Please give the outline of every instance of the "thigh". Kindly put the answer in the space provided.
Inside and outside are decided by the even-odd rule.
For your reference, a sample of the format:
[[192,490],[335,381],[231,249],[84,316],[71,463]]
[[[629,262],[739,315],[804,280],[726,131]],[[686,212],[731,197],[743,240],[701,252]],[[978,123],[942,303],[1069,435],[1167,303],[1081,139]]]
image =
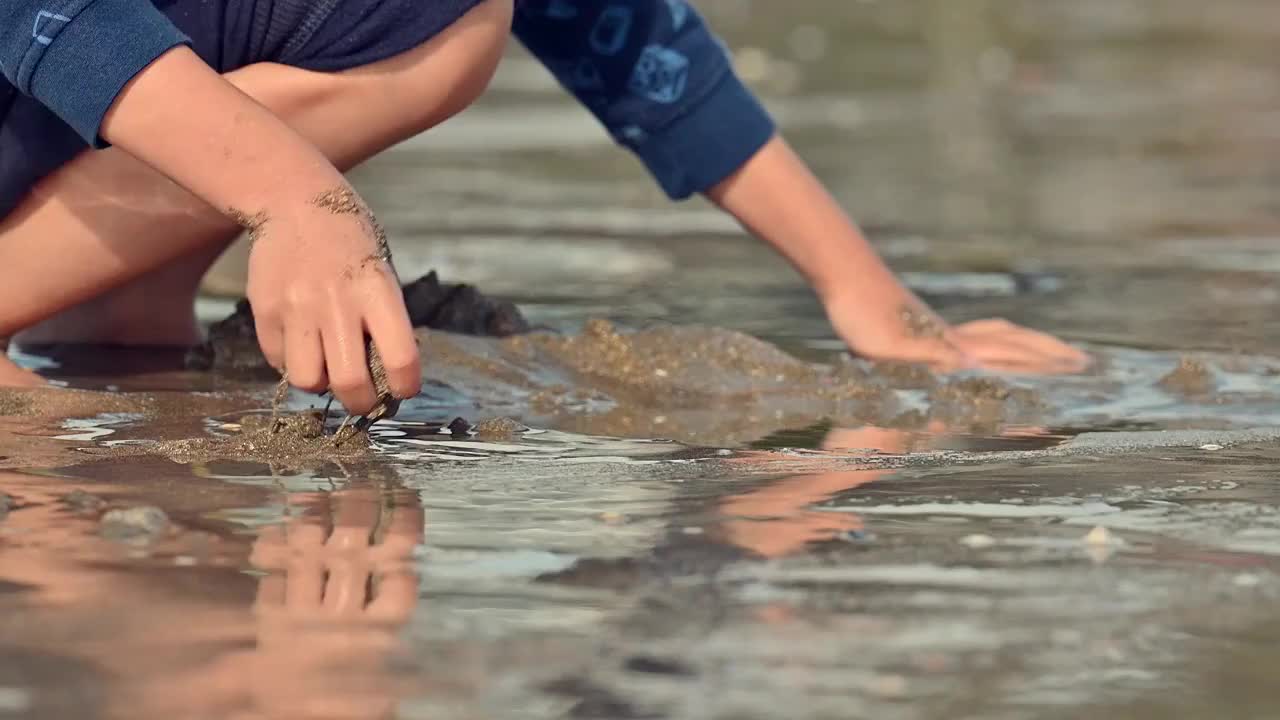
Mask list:
[[[371,65],[424,45],[484,1],[480,0],[317,0],[305,3],[264,0],[157,0],[156,4],[176,26],[191,38],[192,48],[210,66],[223,73],[264,62],[318,71],[351,70]],[[36,183],[88,148],[68,126],[45,107],[0,80],[0,219],[7,215]]]

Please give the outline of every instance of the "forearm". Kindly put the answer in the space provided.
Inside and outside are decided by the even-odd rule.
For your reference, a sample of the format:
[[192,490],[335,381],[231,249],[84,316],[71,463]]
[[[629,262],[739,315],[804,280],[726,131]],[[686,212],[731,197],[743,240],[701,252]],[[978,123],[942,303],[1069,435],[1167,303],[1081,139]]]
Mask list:
[[854,297],[877,302],[900,302],[909,295],[854,223],[803,162],[780,136],[775,136],[739,170],[707,191],[708,198],[732,215],[748,230],[777,249],[806,278],[817,293],[828,303],[838,297]]
[[102,121],[101,137],[145,162],[215,208],[237,217],[242,222],[279,218],[283,215],[314,211],[314,199],[324,192],[347,187],[344,178],[322,153],[266,109],[219,76],[186,47],[178,47],[161,56],[126,85]]

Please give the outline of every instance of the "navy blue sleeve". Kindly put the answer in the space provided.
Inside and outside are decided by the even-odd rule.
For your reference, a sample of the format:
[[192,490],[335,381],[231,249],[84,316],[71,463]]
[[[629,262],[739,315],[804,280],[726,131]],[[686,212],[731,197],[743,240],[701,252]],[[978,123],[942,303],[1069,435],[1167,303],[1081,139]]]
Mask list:
[[133,77],[167,50],[189,41],[149,0],[0,0],[0,72],[20,91],[35,98],[75,129],[90,145],[103,146],[99,133],[102,120],[122,89]]
[[768,113],[734,73],[725,47],[708,29],[702,17],[684,0],[519,0],[513,29],[516,36],[598,120],[618,142],[633,151],[644,163],[670,198],[681,199],[706,190],[737,170],[773,136],[776,128]]

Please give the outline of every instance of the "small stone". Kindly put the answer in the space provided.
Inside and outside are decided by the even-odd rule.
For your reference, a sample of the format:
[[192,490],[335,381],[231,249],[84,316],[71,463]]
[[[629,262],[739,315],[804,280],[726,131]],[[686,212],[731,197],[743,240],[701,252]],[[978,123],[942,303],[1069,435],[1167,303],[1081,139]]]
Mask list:
[[104,514],[101,520],[101,532],[104,537],[119,540],[141,538],[153,538],[164,532],[170,525],[169,517],[159,508],[152,506],[139,506],[137,507],[111,510]]
[[997,544],[995,538],[985,534],[970,534],[960,539],[959,543],[971,549],[983,549],[992,547]]
[[0,491],[0,519],[3,519],[9,512],[16,503],[12,497]]
[[32,705],[32,698],[30,692],[22,688],[6,686],[0,686],[0,712],[6,716],[10,714],[19,715],[28,712]]
[[652,656],[633,656],[624,663],[625,669],[632,672],[651,674],[677,676],[692,676],[696,674],[692,668],[679,660]]
[[1262,583],[1261,577],[1256,574],[1250,573],[1239,573],[1233,579],[1233,584],[1239,587],[1255,587]]
[[80,489],[76,489],[61,498],[61,502],[74,511],[83,513],[96,512],[106,505],[106,501],[101,498],[86,492]]
[[1225,447],[1219,444],[1209,443],[1209,444],[1200,445],[1199,449],[1207,451],[1216,451],[1221,450]]
[[1204,361],[1191,357],[1182,357],[1176,367],[1157,382],[1158,386],[1170,393],[1192,399],[1207,396],[1215,390],[1216,385],[1213,373]]
[[908,687],[908,682],[906,678],[900,675],[880,675],[872,679],[867,690],[883,698],[897,698],[902,697],[906,694]]
[[704,529],[699,527],[690,526],[682,528],[682,534],[693,536],[700,535],[704,534]]
[[600,519],[607,524],[613,525],[622,524],[626,519],[624,515],[620,513],[612,511],[605,511],[600,514]]
[[468,421],[458,416],[445,427],[452,434],[456,436],[469,434],[473,427]]
[[1117,539],[1113,535],[1108,529],[1102,526],[1096,526],[1081,539],[1085,544],[1093,546],[1108,546],[1116,543]]
[[198,563],[195,557],[188,555],[180,555],[173,558],[173,565],[180,567],[189,567],[194,566]]

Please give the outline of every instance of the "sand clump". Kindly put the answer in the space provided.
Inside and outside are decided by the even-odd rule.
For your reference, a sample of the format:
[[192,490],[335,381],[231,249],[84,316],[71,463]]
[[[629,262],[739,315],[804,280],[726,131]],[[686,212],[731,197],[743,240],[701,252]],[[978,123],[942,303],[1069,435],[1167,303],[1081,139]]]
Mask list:
[[876,361],[870,367],[871,376],[885,381],[889,386],[895,389],[913,389],[928,390],[937,386],[939,382],[938,377],[926,366],[921,364],[895,361]]
[[125,413],[150,414],[157,410],[157,403],[148,395],[88,391],[48,386],[32,388],[0,388],[0,416],[48,418],[91,417],[105,413]]
[[934,388],[929,395],[930,405],[929,418],[943,421],[951,430],[966,429],[973,431],[993,431],[1010,424],[1026,424],[1038,421],[1047,409],[1041,396],[1031,389],[1014,387],[1003,381],[993,378],[977,377],[952,380]]
[[319,410],[295,413],[282,413],[277,418],[267,415],[248,415],[241,419],[238,430],[231,435],[161,442],[141,447],[146,454],[161,455],[177,462],[189,463],[220,459],[233,459],[271,463],[311,463],[332,460],[367,458],[371,452],[368,434],[350,429],[339,435],[325,433],[325,419]]
[[664,406],[754,399],[767,395],[799,393],[812,399],[866,401],[884,401],[884,386],[853,381],[825,366],[804,362],[768,343],[739,332],[714,327],[694,326],[662,326],[625,334],[606,320],[591,320],[580,335],[564,336],[541,333],[507,341],[509,345],[524,341],[555,359],[588,385],[612,393],[629,395],[629,400],[648,405]]
[[482,421],[471,428],[477,439],[491,441],[506,441],[513,440],[528,429],[526,426],[508,417],[499,417]]
[[1213,393],[1216,389],[1216,383],[1212,372],[1208,365],[1201,360],[1187,356],[1182,356],[1176,367],[1157,382],[1157,386],[1173,394],[1186,398],[1203,398]]

